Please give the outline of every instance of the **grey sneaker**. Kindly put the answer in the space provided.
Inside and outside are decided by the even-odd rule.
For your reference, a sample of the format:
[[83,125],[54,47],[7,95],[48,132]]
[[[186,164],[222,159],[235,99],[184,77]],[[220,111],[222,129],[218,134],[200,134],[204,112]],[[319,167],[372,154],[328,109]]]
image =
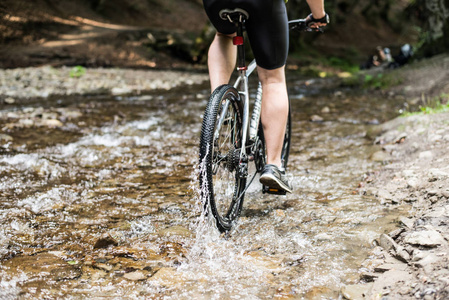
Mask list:
[[286,174],[284,170],[280,170],[276,165],[271,164],[267,164],[264,168],[260,177],[260,182],[264,185],[269,187],[272,188],[280,189],[287,192],[292,193],[292,189],[286,177]]

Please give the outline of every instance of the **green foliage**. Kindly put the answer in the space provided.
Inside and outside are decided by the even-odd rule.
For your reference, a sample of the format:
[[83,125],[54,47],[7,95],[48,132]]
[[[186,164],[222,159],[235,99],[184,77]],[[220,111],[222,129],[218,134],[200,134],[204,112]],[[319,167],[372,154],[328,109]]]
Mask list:
[[364,80],[364,86],[370,88],[375,88],[379,89],[385,86],[385,81],[383,80],[383,76],[384,77],[382,73],[380,73],[376,75],[371,75],[369,74],[365,75]]
[[406,117],[407,116],[423,114],[434,114],[438,113],[449,112],[449,94],[444,93],[439,96],[434,98],[429,101],[429,105],[425,106],[420,106],[420,111],[418,112],[405,112],[400,115]]
[[70,71],[69,76],[72,78],[78,78],[86,74],[86,68],[82,66],[74,66]]
[[359,87],[369,89],[386,89],[395,86],[399,85],[403,80],[393,72],[391,73],[382,73],[372,74],[354,73],[351,77],[345,78],[342,82],[343,86],[355,87]]
[[327,59],[327,63],[332,67],[336,68],[342,71],[351,73],[355,73],[359,70],[359,66],[354,64],[349,61],[342,58],[335,57],[331,57]]
[[305,76],[308,77],[320,77],[320,75],[322,72],[323,71],[319,68],[315,66],[306,66],[301,68],[300,69],[300,73]]

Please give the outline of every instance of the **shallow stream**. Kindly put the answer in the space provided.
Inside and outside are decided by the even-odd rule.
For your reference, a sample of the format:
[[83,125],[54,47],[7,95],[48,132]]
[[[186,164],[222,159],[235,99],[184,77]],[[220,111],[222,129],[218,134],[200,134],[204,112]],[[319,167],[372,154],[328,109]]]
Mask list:
[[242,215],[236,228],[227,236],[222,236],[201,217],[195,170],[198,158],[198,142],[203,111],[210,91],[204,86],[164,93],[127,97],[57,97],[44,102],[32,101],[1,107],[0,119],[2,129],[0,155],[0,299],[76,299],[109,297],[119,299],[295,299],[337,299],[342,285],[360,281],[360,266],[379,235],[395,227],[395,219],[406,212],[397,207],[393,210],[379,204],[378,200],[359,194],[358,187],[379,165],[369,158],[379,148],[366,138],[366,132],[375,124],[393,118],[403,103],[394,103],[391,99],[327,88],[318,81],[297,80],[289,82],[293,116],[293,141],[288,168],[295,192],[286,196],[262,195],[259,183],[253,184],[246,196]]

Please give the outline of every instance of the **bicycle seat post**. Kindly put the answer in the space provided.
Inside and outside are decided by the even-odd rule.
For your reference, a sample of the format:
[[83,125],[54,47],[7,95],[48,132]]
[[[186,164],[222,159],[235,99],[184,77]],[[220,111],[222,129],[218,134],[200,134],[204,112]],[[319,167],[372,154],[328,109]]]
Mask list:
[[237,71],[245,71],[247,70],[245,58],[244,37],[243,38],[244,27],[244,23],[249,17],[248,13],[245,10],[238,8],[234,9],[224,9],[219,12],[220,17],[224,20],[226,20],[234,24],[237,28],[237,33],[235,37],[233,37],[233,44],[237,46],[237,54],[238,60]]
[[239,71],[243,71],[247,70],[245,58],[245,50],[244,43],[243,30],[243,26],[244,18],[240,15],[242,20],[237,21],[237,34],[233,39],[233,44],[237,46],[237,53],[238,61],[237,70]]

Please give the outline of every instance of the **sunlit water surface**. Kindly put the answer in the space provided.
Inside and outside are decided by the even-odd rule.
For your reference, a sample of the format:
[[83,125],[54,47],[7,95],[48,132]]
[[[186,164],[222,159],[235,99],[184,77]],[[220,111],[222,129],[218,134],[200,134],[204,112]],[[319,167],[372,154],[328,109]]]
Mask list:
[[[56,99],[44,105],[44,112],[56,112],[65,125],[59,128],[33,127],[8,128],[12,140],[2,140],[0,163],[0,298],[60,298],[73,299],[103,297],[121,298],[204,299],[338,298],[341,285],[358,282],[360,265],[380,234],[394,227],[393,221],[401,211],[388,210],[375,199],[361,195],[356,188],[369,172],[379,166],[368,158],[377,148],[365,136],[372,124],[393,117],[400,104],[366,95],[328,92],[318,93],[319,84],[306,86],[304,81],[294,80],[289,83],[293,117],[293,138],[288,171],[294,187],[294,193],[286,196],[263,195],[257,177],[247,193],[242,214],[234,230],[226,236],[219,235],[216,230],[201,214],[197,177],[198,145],[203,110],[207,104],[208,90],[202,87],[159,95],[114,98]],[[14,117],[35,116],[32,112],[43,109],[33,103],[19,107],[5,107],[1,112],[3,126],[19,121]],[[316,114],[324,118],[323,122],[309,122],[310,117]]]

